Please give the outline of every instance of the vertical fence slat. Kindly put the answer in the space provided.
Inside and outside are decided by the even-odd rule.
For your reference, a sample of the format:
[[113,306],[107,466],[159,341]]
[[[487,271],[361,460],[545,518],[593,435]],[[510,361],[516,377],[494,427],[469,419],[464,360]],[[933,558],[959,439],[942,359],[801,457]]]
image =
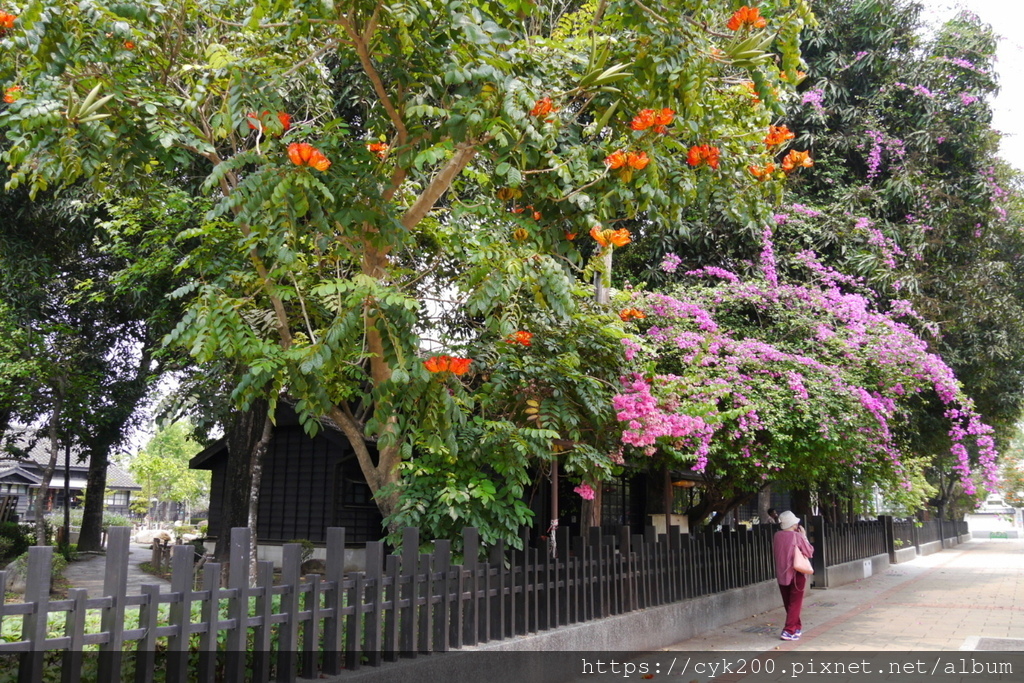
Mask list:
[[[159,585],[149,584],[143,584],[140,591],[147,599],[140,608],[139,617],[139,627],[145,629],[144,635],[138,642],[136,653],[136,664],[135,679],[136,683],[147,683],[153,680],[155,665],[156,638],[155,631],[158,623],[159,605]],[[82,614],[82,627],[84,630],[84,614]]]
[[489,563],[495,570],[494,588],[496,595],[491,601],[491,615],[489,629],[489,635],[492,639],[503,640],[506,636],[506,626],[505,621],[507,613],[506,607],[508,603],[506,594],[508,590],[507,579],[508,575],[505,563],[505,542],[500,540],[491,548]]
[[[167,670],[166,679],[168,683],[185,683],[188,675],[187,661],[189,646],[189,628],[191,621],[191,609],[193,596],[194,566],[193,558],[184,552],[175,552],[172,556],[171,592],[176,595],[176,600],[171,603],[169,610],[169,624],[175,627],[175,633],[167,638]],[[187,546],[191,552],[191,546]]]
[[361,650],[362,640],[359,626],[363,612],[363,603],[366,587],[366,572],[355,572],[350,574],[351,586],[348,590],[348,596],[347,600],[351,613],[346,616],[345,623],[345,664],[347,669],[358,670],[361,665]]
[[273,563],[269,561],[258,561],[257,566],[257,583],[254,591],[255,599],[255,615],[260,618],[260,622],[253,630],[252,674],[250,680],[254,683],[265,683],[270,677],[271,645],[272,628],[270,623],[273,612]]
[[463,644],[471,646],[478,644],[478,598],[477,593],[478,589],[477,574],[479,550],[479,534],[477,529],[473,527],[468,527],[463,530],[463,550],[464,558],[463,567],[466,576],[464,588],[469,594],[463,605]]
[[385,601],[386,605],[384,631],[384,653],[386,661],[396,661],[398,652],[398,641],[399,559],[396,555],[390,554],[385,559]]
[[320,574],[313,574],[309,576],[311,580],[310,589],[305,597],[304,610],[310,612],[309,618],[303,625],[303,640],[302,677],[308,679],[317,678],[318,672],[322,612],[321,608],[322,590],[322,580]]
[[365,547],[366,569],[366,578],[369,593],[367,597],[368,607],[365,617],[365,629],[364,652],[367,657],[368,665],[376,667],[382,664],[381,625],[382,603],[384,599],[383,586],[384,581],[383,560],[384,549],[383,542],[368,542]]
[[[81,679],[81,671],[83,660],[83,650],[86,612],[85,605],[87,594],[86,589],[71,589],[68,596],[74,603],[71,611],[66,615],[65,635],[71,639],[68,649],[63,652],[61,678],[62,683],[78,683]],[[140,666],[137,658],[136,669]],[[5,586],[0,579],[0,587]]]
[[104,596],[111,598],[111,606],[101,612],[101,630],[108,634],[108,641],[99,646],[98,676],[99,680],[120,680],[121,663],[123,655],[125,604],[127,589],[128,556],[130,551],[130,537],[131,529],[127,527],[113,527],[109,529],[104,580]]
[[[327,535],[326,578],[331,587],[328,597],[327,608],[333,610],[333,617],[327,620],[324,626],[324,672],[329,675],[337,675],[341,672],[342,632],[343,617],[341,613],[344,601],[343,589],[345,560],[345,529],[341,527],[328,527]],[[373,601],[374,607],[370,614],[376,617],[379,609],[379,599]],[[371,545],[367,544],[366,555],[369,572]],[[379,640],[366,646],[379,651]],[[379,583],[379,573],[377,577]]]
[[287,615],[286,621],[278,627],[277,681],[281,683],[293,683],[296,679],[296,667],[299,625],[298,615],[300,600],[300,584],[301,544],[289,543],[282,547],[282,571],[281,582],[287,591],[280,597],[281,613]]
[[417,600],[422,602],[418,609],[418,651],[425,654],[431,652],[431,642],[432,626],[431,619],[433,610],[432,605],[434,594],[434,584],[432,570],[432,554],[422,553],[419,557],[419,564],[417,575],[423,577],[416,588]]
[[[243,655],[248,649],[248,630],[246,622],[249,608],[249,576],[252,533],[248,527],[232,528],[230,536],[228,579],[227,587],[235,592],[235,596],[229,599],[227,605],[227,618],[235,621],[236,627],[227,631],[225,641],[225,650],[227,654],[224,680],[228,683],[243,683],[245,676],[245,659]],[[216,595],[217,585],[214,581],[211,588]],[[218,640],[216,631],[213,636],[214,645]],[[220,610],[215,608],[214,615]]]
[[433,621],[434,632],[433,639],[435,652],[447,652],[449,648],[449,629],[452,609],[450,572],[451,568],[451,543],[447,540],[440,540],[434,542],[434,562],[433,571],[439,575],[438,586],[439,601],[435,608],[435,615]]
[[402,537],[401,585],[398,594],[402,602],[399,624],[399,649],[403,657],[416,657],[416,604],[417,588],[416,583],[419,548],[419,538],[418,529],[414,527],[404,527]]
[[[201,608],[201,622],[208,624],[208,630],[199,637],[199,667],[197,672],[199,681],[208,681],[213,680],[217,662],[218,631],[217,626],[219,615],[219,603],[218,596],[221,567],[219,563],[209,563],[203,566],[202,591],[210,591],[210,598],[202,601]],[[227,649],[227,665],[230,677],[232,664],[235,670],[242,670],[242,665],[231,661],[244,657],[244,651],[234,651]]]
[[22,640],[30,641],[30,651],[22,653],[19,671],[19,683],[31,683],[42,679],[45,644],[53,551],[52,546],[35,546],[29,548],[29,552],[24,602],[34,605],[34,611],[23,618]]

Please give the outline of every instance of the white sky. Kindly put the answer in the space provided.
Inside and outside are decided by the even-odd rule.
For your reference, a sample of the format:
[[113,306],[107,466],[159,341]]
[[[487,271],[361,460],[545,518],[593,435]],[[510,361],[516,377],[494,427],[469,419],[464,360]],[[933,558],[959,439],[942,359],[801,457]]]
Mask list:
[[999,155],[1019,170],[1024,171],[1024,0],[918,0],[925,8],[922,17],[930,23],[940,23],[954,16],[959,9],[966,9],[973,12],[984,22],[993,26],[1000,39],[998,47],[996,67],[1000,92],[992,104],[994,116],[992,127],[1003,134]]

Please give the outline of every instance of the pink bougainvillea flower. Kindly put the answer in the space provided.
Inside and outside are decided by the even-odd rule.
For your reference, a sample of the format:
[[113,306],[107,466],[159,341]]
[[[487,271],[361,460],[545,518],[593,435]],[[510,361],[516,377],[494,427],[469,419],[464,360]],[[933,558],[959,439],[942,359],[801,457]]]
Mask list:
[[576,493],[585,500],[595,500],[596,493],[590,485],[586,484],[580,484],[574,488],[574,492]]

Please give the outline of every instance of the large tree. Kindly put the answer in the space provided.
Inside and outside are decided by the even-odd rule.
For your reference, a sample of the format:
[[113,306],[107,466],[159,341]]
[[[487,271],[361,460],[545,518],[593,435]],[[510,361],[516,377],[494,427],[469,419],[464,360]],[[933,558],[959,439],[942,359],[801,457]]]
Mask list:
[[[605,257],[587,266],[592,247],[574,241],[591,231],[673,224],[692,206],[708,204],[744,225],[762,224],[775,191],[748,175],[747,166],[764,159],[760,141],[797,75],[799,31],[810,13],[803,1],[738,11],[733,3],[698,0],[651,6],[629,0],[574,5],[440,0],[419,5],[353,1],[332,6],[306,2],[71,3],[52,0],[29,4],[3,42],[11,56],[2,79],[19,86],[18,99],[0,118],[11,141],[12,186],[39,188],[88,178],[98,190],[142,195],[148,184],[194,172],[201,160],[208,190],[221,198],[202,225],[181,236],[198,242],[183,264],[198,275],[176,293],[189,307],[168,341],[185,345],[199,362],[228,358],[243,370],[234,395],[242,408],[288,393],[310,432],[327,416],[347,435],[381,510],[390,516],[398,504],[403,463],[417,450],[454,458],[480,442],[437,438],[455,428],[473,402],[452,403],[459,387],[438,391],[437,383],[462,383],[466,343],[486,335],[500,340],[530,327],[525,299],[556,320],[585,314],[571,295],[574,279],[607,269]],[[529,454],[578,467],[594,453],[573,447],[555,456],[553,429],[542,448],[533,437]],[[422,361],[421,342],[430,337],[455,360]],[[454,331],[449,320],[471,323]],[[431,309],[432,298],[450,302]]]

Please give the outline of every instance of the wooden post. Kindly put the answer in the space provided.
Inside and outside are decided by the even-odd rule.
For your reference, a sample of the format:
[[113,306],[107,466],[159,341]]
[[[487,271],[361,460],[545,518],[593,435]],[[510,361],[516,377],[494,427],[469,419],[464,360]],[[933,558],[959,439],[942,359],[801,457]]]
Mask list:
[[[63,655],[61,678],[62,683],[78,683],[81,679],[81,670],[83,662],[83,651],[85,626],[87,591],[83,589],[70,589],[69,597],[75,605],[66,617],[65,634],[70,640],[68,648]],[[137,659],[136,670],[141,666]],[[0,580],[0,586],[4,585]]]
[[478,643],[477,631],[478,627],[478,584],[477,579],[479,548],[479,531],[473,527],[466,527],[463,532],[464,568],[467,575],[467,589],[469,593],[469,599],[464,603],[463,644],[472,646]]
[[[324,672],[329,675],[339,675],[342,667],[341,653],[343,648],[342,634],[344,595],[345,531],[344,527],[328,527],[327,534],[326,579],[331,586],[326,608],[333,610],[333,617],[327,620],[324,626]],[[377,646],[370,648],[370,618],[378,616],[377,607],[380,603],[378,599],[372,601],[375,607],[367,618],[367,648],[379,650],[379,639],[375,642]],[[371,544],[367,544],[366,552],[367,560],[367,571],[374,576],[370,568]],[[376,579],[378,587],[380,578],[378,572]],[[377,562],[379,571],[379,549]]]
[[403,605],[400,612],[399,637],[399,649],[403,657],[416,657],[416,626],[417,566],[419,551],[419,539],[418,528],[412,527],[403,528],[401,576],[402,585],[399,594]]
[[258,561],[257,566],[257,579],[255,593],[255,615],[261,618],[261,623],[254,628],[253,635],[253,663],[250,680],[256,683],[264,683],[269,680],[270,672],[270,658],[272,629],[270,623],[272,614],[273,572],[273,563],[269,561]]
[[368,605],[368,610],[365,617],[365,638],[364,651],[368,658],[368,665],[373,666],[380,666],[382,661],[381,628],[381,615],[383,608],[384,595],[383,590],[384,576],[383,565],[384,547],[381,541],[367,543],[365,547],[366,567],[366,579],[369,586]]
[[[242,683],[245,677],[244,654],[248,648],[248,628],[247,623],[249,603],[249,578],[251,543],[251,530],[245,526],[231,529],[228,574],[228,588],[236,593],[228,601],[227,610],[228,618],[235,621],[235,627],[226,633],[225,649],[228,654],[224,681],[231,683]],[[214,627],[216,623],[218,610],[214,609]],[[210,588],[216,596],[217,585]],[[214,646],[217,639],[215,633]]]
[[281,613],[287,615],[286,621],[280,625],[277,670],[277,680],[281,683],[293,683],[296,679],[296,666],[298,639],[300,593],[301,587],[300,583],[301,545],[296,543],[290,543],[283,546],[282,573],[282,583],[286,591],[280,599]]
[[[196,676],[199,681],[214,680],[217,661],[219,606],[218,592],[220,588],[220,563],[211,562],[203,565],[202,592],[209,592],[209,597],[203,600],[201,606],[201,621],[208,625],[208,630],[200,635],[199,646],[199,669]],[[244,651],[234,651],[228,647],[225,680],[243,680],[235,678],[237,670],[243,668],[239,664],[239,658],[244,665]],[[234,566],[232,561],[232,572]]]
[[33,611],[24,617],[21,639],[29,641],[29,651],[22,653],[19,671],[19,683],[34,683],[43,679],[43,661],[47,628],[48,605],[50,589],[53,553],[53,546],[35,546],[29,548],[28,564],[24,602],[34,606]]
[[185,550],[173,553],[172,562],[171,592],[178,595],[178,600],[171,602],[169,610],[169,621],[176,631],[167,638],[167,670],[166,679],[167,683],[185,683],[188,676],[187,662],[189,650],[191,610],[193,600],[194,564],[192,554],[195,550],[190,546],[178,546]]

